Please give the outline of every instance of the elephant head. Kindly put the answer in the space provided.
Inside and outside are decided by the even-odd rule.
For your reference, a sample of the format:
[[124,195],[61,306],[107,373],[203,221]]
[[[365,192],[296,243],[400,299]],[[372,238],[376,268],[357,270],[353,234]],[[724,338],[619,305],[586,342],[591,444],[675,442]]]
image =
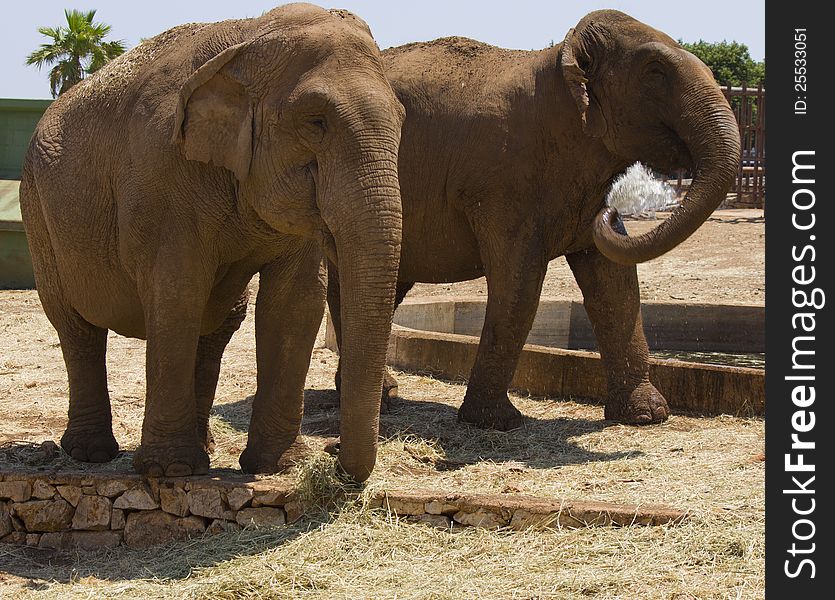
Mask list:
[[611,153],[626,163],[640,161],[668,174],[676,168],[692,168],[694,176],[689,192],[670,217],[653,230],[634,238],[619,234],[613,227],[618,213],[612,208],[603,208],[595,220],[592,239],[599,250],[614,262],[633,264],[653,259],[672,249],[692,234],[724,200],[739,164],[740,142],[738,127],[732,111],[707,66],[668,36],[618,11],[604,10],[590,13],[567,33],[558,60],[565,83],[578,111],[584,133],[601,141]]
[[401,206],[397,166],[400,132],[405,113],[384,76],[377,47],[365,22],[344,11],[329,11],[303,4],[280,7],[259,18],[256,33],[230,45],[200,65],[180,91],[173,138],[187,159],[221,166],[240,204],[278,232],[315,238],[339,268],[344,329],[340,464],[346,473],[360,482],[368,477],[375,464],[382,379],[391,320],[401,241]]

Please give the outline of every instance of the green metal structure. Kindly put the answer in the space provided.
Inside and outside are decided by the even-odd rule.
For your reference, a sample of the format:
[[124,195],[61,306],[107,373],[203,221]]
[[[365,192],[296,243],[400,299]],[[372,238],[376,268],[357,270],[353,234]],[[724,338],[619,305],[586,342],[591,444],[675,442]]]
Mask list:
[[51,104],[52,100],[10,99],[0,99],[0,179],[20,179],[23,158],[34,129],[47,107]]
[[18,193],[19,181],[0,180],[0,289],[27,289],[35,286],[30,253],[21,218]]
[[19,204],[19,186],[23,159],[34,129],[47,107],[51,104],[51,100],[9,99],[0,99],[0,289],[34,288],[35,284],[29,251],[21,216]]

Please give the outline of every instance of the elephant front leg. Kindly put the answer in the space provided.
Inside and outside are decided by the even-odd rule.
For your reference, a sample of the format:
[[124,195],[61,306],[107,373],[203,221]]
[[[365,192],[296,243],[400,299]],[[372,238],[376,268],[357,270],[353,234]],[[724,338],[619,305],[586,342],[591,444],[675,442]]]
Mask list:
[[535,225],[529,222],[514,230],[514,236],[504,235],[481,236],[479,240],[490,239],[481,246],[488,286],[488,297],[485,319],[475,362],[472,369],[464,401],[458,412],[459,420],[484,428],[506,431],[521,426],[523,420],[520,411],[513,406],[506,394],[513,378],[523,346],[533,323],[537,309],[547,264],[541,238]]
[[257,392],[254,399],[247,445],[240,458],[240,466],[247,473],[266,473],[279,472],[291,466],[306,451],[299,440],[303,409],[303,397],[304,385],[317,333],[323,317],[325,296],[324,273],[320,271],[320,251],[314,244],[305,244],[286,256],[273,262],[261,270],[259,290],[256,303]]
[[596,248],[566,256],[584,298],[584,304],[598,341],[601,357],[607,374],[608,392],[605,404],[605,418],[629,424],[648,424],[661,422],[667,419],[670,413],[667,401],[649,380],[649,351],[643,330],[640,309],[640,298],[636,267],[617,264],[604,257]]
[[204,447],[205,440],[198,437],[195,392],[195,366],[202,317],[208,295],[209,277],[202,279],[195,274],[194,263],[182,263],[179,256],[173,253],[159,258],[161,263],[166,265],[165,272],[154,272],[151,279],[139,287],[144,301],[147,339],[146,364],[147,393],[141,443],[134,456],[134,468],[140,473],[150,476],[182,476],[207,473],[210,461]]
[[[328,267],[327,300],[331,322],[335,333],[337,347],[341,347],[342,326],[341,319],[341,306],[338,268],[329,260]],[[392,400],[397,397],[399,390],[399,384],[386,366],[383,380],[381,404],[381,412],[385,412],[390,408]],[[407,294],[414,285],[414,282],[398,282],[396,287],[395,304],[395,311]],[[335,388],[339,393],[341,386],[342,360],[340,356],[335,378]]]

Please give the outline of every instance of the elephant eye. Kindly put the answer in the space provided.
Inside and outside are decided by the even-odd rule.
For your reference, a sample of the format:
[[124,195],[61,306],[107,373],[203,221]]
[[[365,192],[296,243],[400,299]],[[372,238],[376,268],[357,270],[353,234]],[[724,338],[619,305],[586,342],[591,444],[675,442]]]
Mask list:
[[648,75],[652,75],[666,77],[666,74],[663,65],[658,61],[650,61],[645,67],[645,71]]
[[315,117],[310,119],[309,123],[313,126],[320,129],[324,134],[327,130],[326,123],[324,117]]
[[327,122],[324,116],[317,115],[315,116],[307,117],[300,120],[299,127],[301,137],[309,143],[317,144],[322,142],[327,131]]
[[655,86],[663,86],[667,81],[667,74],[663,64],[658,61],[651,61],[644,66],[644,81],[649,84]]

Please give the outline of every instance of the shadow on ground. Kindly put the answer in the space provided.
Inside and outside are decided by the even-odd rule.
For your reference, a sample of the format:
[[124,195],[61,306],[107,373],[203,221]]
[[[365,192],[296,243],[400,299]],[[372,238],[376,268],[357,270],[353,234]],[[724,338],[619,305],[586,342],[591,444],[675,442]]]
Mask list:
[[[430,443],[441,451],[443,458],[435,461],[435,469],[440,471],[453,470],[484,461],[520,463],[531,468],[546,469],[591,462],[612,461],[642,455],[639,451],[600,452],[587,449],[575,440],[584,435],[601,431],[617,424],[611,421],[565,417],[561,416],[549,418],[526,416],[524,425],[516,430],[505,432],[483,430],[457,421],[457,407],[442,402],[427,400],[415,400],[399,397],[393,400],[388,411],[380,416],[380,436],[385,440],[416,438]],[[305,390],[305,404],[302,433],[309,436],[329,438],[339,435],[338,393],[334,390]],[[251,396],[237,402],[215,405],[212,413],[236,429],[247,431],[252,402]]]
[[310,530],[321,526],[322,521],[304,519],[297,524],[276,528],[227,533],[154,547],[149,549],[133,549],[122,546],[111,550],[71,552],[12,545],[0,544],[0,587],[6,578],[3,574],[29,579],[23,586],[33,591],[46,590],[54,583],[82,582],[86,578],[114,581],[125,581],[151,579],[161,581],[186,579],[196,569],[213,566],[239,557],[253,556],[288,543]]

